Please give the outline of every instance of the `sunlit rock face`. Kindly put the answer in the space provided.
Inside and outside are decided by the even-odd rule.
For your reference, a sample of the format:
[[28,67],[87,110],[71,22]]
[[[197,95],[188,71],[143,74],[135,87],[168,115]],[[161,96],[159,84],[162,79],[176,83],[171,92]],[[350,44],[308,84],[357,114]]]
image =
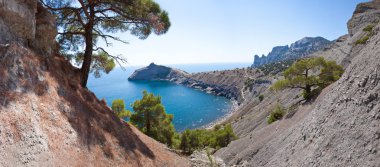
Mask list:
[[264,55],[260,57],[257,55],[255,55],[254,60],[252,67],[258,67],[263,65],[291,59],[296,59],[301,58],[313,53],[324,50],[324,49],[329,47],[332,43],[332,42],[324,38],[320,37],[306,37],[302,39],[297,41],[289,46],[288,45],[284,46],[278,46],[274,47],[270,53],[266,56]]

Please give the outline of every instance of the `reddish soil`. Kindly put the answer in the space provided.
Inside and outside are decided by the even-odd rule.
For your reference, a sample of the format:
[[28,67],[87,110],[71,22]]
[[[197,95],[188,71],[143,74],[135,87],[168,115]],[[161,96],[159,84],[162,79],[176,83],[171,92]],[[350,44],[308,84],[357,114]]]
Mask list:
[[166,146],[148,137],[132,126],[120,120],[104,102],[98,99],[91,91],[81,87],[79,83],[78,70],[74,67],[61,56],[49,57],[45,58],[35,54],[31,51],[15,44],[0,48],[0,149],[0,166],[189,166],[189,160],[168,150]]

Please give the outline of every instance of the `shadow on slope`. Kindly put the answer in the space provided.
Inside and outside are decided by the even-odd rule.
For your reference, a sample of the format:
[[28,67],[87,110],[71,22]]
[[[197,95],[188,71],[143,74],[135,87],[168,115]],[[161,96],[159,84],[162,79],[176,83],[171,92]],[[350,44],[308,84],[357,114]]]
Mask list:
[[40,97],[46,96],[50,99],[47,103],[52,106],[55,104],[62,114],[66,116],[68,121],[77,133],[79,142],[89,150],[96,145],[101,147],[105,156],[112,159],[115,155],[112,153],[120,150],[112,151],[112,147],[115,142],[110,142],[110,139],[116,142],[123,150],[121,151],[125,158],[134,161],[140,166],[144,164],[141,160],[141,155],[150,159],[155,159],[156,157],[152,151],[133,130],[131,126],[121,121],[103,101],[98,100],[94,94],[86,89],[81,87],[79,83],[78,70],[74,67],[62,57],[58,56],[51,58],[46,58],[34,55],[32,52],[14,43],[7,46],[0,47],[0,112],[8,107],[12,107],[12,102],[16,101],[23,98],[28,94],[35,94]]

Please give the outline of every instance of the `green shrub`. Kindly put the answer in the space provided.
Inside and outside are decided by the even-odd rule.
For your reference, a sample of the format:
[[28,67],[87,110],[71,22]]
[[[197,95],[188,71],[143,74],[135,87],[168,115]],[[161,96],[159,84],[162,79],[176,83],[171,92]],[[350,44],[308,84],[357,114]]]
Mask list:
[[128,119],[131,115],[131,112],[130,111],[125,109],[125,104],[124,100],[120,99],[117,99],[112,102],[112,107],[111,107],[114,112],[115,112],[118,117],[123,119],[124,120]]
[[363,31],[368,32],[372,32],[374,27],[376,26],[372,24],[368,25],[363,29]]
[[364,28],[363,29],[364,32],[366,32],[366,36],[365,34],[363,37],[356,41],[356,45],[361,44],[365,44],[369,39],[371,37],[374,35],[373,31],[373,27],[374,29],[375,25],[371,24],[369,25],[368,25]]
[[260,94],[258,97],[260,102],[262,102],[264,98],[264,95]]
[[370,36],[368,35],[363,36],[361,39],[360,39],[356,41],[356,45],[360,44],[364,44],[369,40]]
[[278,120],[282,119],[282,118],[285,114],[284,108],[280,105],[277,105],[275,108],[270,114],[268,118],[267,123],[270,124]]
[[191,130],[187,129],[181,134],[179,148],[180,149],[185,153],[190,154],[194,151],[198,149],[202,149],[208,147],[218,149],[222,147],[226,147],[231,141],[236,139],[237,138],[233,131],[232,126],[229,124],[223,127],[217,125],[213,130],[199,129]]

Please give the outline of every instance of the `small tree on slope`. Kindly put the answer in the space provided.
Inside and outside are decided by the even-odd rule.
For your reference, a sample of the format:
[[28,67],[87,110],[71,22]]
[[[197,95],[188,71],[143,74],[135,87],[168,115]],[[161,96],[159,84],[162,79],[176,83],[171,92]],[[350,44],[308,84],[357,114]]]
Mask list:
[[131,116],[131,112],[130,111],[125,109],[125,104],[124,100],[120,99],[117,99],[112,102],[112,107],[111,107],[114,112],[116,113],[119,118],[125,119],[130,117]]
[[312,58],[300,60],[296,62],[290,67],[284,71],[284,75],[285,79],[278,81],[271,86],[270,90],[281,90],[287,88],[298,88],[303,89],[303,95],[304,99],[309,100],[323,88],[339,79],[343,73],[343,68],[335,63],[334,61],[327,61],[321,57],[315,57],[317,58]]
[[172,123],[174,116],[171,114],[166,114],[164,107],[161,103],[161,96],[155,96],[151,93],[147,93],[147,91],[143,91],[143,97],[141,100],[137,100],[132,104],[134,112],[130,119],[132,124],[134,125],[144,133],[153,138],[161,142],[171,146],[172,144],[173,137],[175,133],[175,129]]

